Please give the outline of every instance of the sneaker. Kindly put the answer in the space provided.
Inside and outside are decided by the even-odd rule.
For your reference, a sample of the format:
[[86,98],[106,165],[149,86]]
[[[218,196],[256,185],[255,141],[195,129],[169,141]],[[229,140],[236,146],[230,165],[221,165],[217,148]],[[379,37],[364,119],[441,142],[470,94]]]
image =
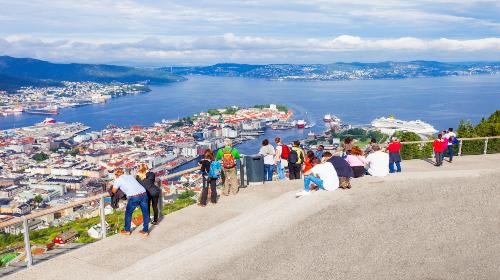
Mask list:
[[158,225],[158,221],[152,221],[151,224],[154,225]]
[[131,232],[130,231],[122,230],[120,232],[121,235],[131,235]]
[[303,190],[303,191],[296,193],[296,197],[306,196],[312,194],[310,193],[312,192],[308,191]]
[[146,232],[142,230],[138,232],[143,236],[148,236],[149,234],[149,232]]

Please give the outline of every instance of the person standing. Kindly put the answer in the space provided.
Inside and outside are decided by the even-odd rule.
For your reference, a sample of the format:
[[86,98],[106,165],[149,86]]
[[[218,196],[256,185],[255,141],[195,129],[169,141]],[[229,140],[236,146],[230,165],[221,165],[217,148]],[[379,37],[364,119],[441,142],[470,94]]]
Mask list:
[[[401,154],[400,156],[401,145],[400,140],[395,137],[393,137],[391,142],[386,148],[386,149],[389,153],[389,173],[400,172],[401,172],[401,164],[400,166],[401,160]],[[396,172],[394,168],[394,167],[394,163],[396,166]]]
[[366,159],[367,161],[367,167],[368,167],[367,171],[369,175],[377,177],[384,177],[388,175],[389,173],[389,155],[386,153],[382,152],[380,146],[377,144],[373,144],[372,148],[374,152],[368,155]]
[[433,148],[435,155],[436,162],[435,166],[441,166],[443,161],[443,153],[446,148],[446,143],[442,137],[442,133],[438,134],[437,139],[434,140],[433,144]]
[[217,154],[216,159],[222,162],[222,167],[224,175],[224,183],[222,191],[223,195],[227,196],[230,194],[236,195],[238,191],[239,187],[236,168],[237,164],[237,161],[239,161],[240,157],[239,151],[235,148],[232,147],[232,139],[225,139],[223,148],[219,149]]
[[308,171],[304,173],[304,190],[296,194],[297,197],[306,196],[311,194],[311,182],[319,189],[323,190],[332,191],[336,190],[339,186],[339,179],[337,175],[336,171],[332,164],[327,160],[331,157],[331,153],[325,152],[321,163],[317,164]]
[[127,197],[127,204],[125,214],[125,224],[124,229],[120,231],[120,234],[125,235],[131,235],[131,227],[132,215],[135,209],[139,206],[141,210],[143,218],[143,229],[139,233],[144,236],[149,236],[149,212],[148,197],[145,188],[131,175],[125,175],[123,169],[117,169],[114,174],[116,179],[113,183],[112,193],[116,193],[120,189]]
[[448,140],[447,149],[449,160],[450,164],[452,162],[453,158],[453,145],[457,143],[459,141],[456,139],[456,135],[453,131],[453,128],[449,128],[448,131],[443,137]]
[[203,159],[200,161],[203,181],[203,186],[200,203],[199,205],[203,207],[207,205],[208,190],[210,187],[211,196],[210,196],[212,205],[217,203],[217,193],[216,182],[220,175],[221,167],[220,162],[216,161],[214,155],[210,149],[206,149]]
[[304,152],[300,146],[300,141],[296,140],[297,141],[294,141],[291,149],[290,152],[288,160],[289,172],[289,176],[290,180],[300,179],[301,177],[301,171],[305,156],[304,157]]
[[273,169],[274,165],[275,151],[274,147],[270,144],[268,139],[264,139],[262,143],[262,147],[260,149],[259,154],[263,156],[264,156],[264,177],[265,181],[272,181],[273,177]]
[[159,210],[158,205],[161,193],[161,191],[159,187],[155,185],[155,174],[149,171],[149,169],[147,165],[143,163],[140,166],[138,171],[136,175],[136,179],[146,190],[148,197],[148,209],[151,207],[153,210],[153,221],[151,222],[153,225],[157,225],[159,221]]
[[283,145],[280,137],[276,137],[275,139],[276,147],[275,162],[278,175],[278,179],[281,181],[285,180],[285,168],[288,164],[288,157],[290,152],[290,148],[286,145]]

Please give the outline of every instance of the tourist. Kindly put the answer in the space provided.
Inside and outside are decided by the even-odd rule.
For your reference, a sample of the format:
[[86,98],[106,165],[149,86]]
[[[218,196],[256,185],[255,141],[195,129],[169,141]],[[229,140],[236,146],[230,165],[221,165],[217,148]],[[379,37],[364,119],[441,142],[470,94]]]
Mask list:
[[200,162],[202,174],[203,182],[203,186],[199,205],[203,207],[207,205],[208,191],[210,187],[210,199],[212,204],[217,204],[217,191],[216,184],[221,172],[221,165],[219,161],[215,161],[215,158],[211,149],[206,149],[203,158]]
[[365,157],[369,155],[369,154],[373,152],[373,148],[372,150],[373,145],[377,144],[377,140],[375,138],[371,138],[370,142],[365,148],[364,153]]
[[263,156],[264,156],[264,180],[267,181],[272,181],[273,179],[273,173],[274,161],[275,151],[274,147],[270,144],[268,139],[264,139],[262,143],[262,147],[260,149],[259,154]]
[[450,164],[451,163],[453,159],[453,146],[454,144],[458,144],[458,140],[456,139],[456,135],[453,131],[453,128],[449,128],[446,134],[444,134],[443,138],[448,140],[447,147],[446,146],[448,154]]
[[158,205],[161,193],[161,188],[155,185],[155,174],[149,171],[149,169],[147,165],[143,163],[140,166],[138,171],[136,175],[136,179],[146,190],[148,197],[148,210],[151,206],[153,210],[153,221],[151,222],[153,225],[157,225],[159,221],[159,210]]
[[344,157],[350,154],[354,143],[353,142],[353,138],[348,136],[348,137],[345,138],[342,146],[343,150],[343,157]]
[[276,145],[275,163],[278,175],[278,179],[281,181],[285,180],[285,166],[288,166],[288,159],[290,151],[290,149],[287,145],[283,145],[280,137],[276,137],[275,140]]
[[116,178],[113,185],[112,193],[116,193],[120,188],[127,197],[127,204],[125,214],[125,224],[124,229],[120,231],[120,234],[125,235],[131,235],[131,228],[132,214],[137,207],[139,206],[141,210],[143,218],[143,229],[139,233],[144,236],[149,236],[149,214],[148,197],[145,188],[131,175],[125,175],[122,169],[117,169],[114,174]]
[[401,157],[400,153],[401,145],[400,141],[395,137],[393,137],[392,140],[386,148],[386,151],[390,152],[389,153],[389,170],[390,174],[395,172],[394,165],[395,163],[396,167],[396,172],[401,172]]
[[324,150],[324,146],[323,145],[319,145],[317,148],[316,153],[315,151],[315,156],[316,158],[321,160],[323,157]]
[[224,148],[219,149],[217,154],[216,159],[222,161],[222,165],[224,176],[224,183],[222,191],[223,195],[227,196],[230,194],[236,195],[239,189],[239,185],[236,168],[237,162],[240,158],[240,155],[237,149],[232,147],[232,139],[224,139]]
[[294,141],[291,149],[290,152],[288,160],[289,172],[289,176],[290,180],[300,179],[301,177],[301,173],[302,165],[304,161],[304,152],[300,146],[300,141]]
[[377,143],[372,146],[373,152],[366,157],[367,165],[367,174],[377,177],[383,177],[389,174],[389,154],[382,152],[380,147]]
[[304,172],[304,190],[296,194],[297,197],[303,196],[310,195],[311,191],[311,182],[319,189],[330,191],[333,191],[339,187],[339,179],[336,172],[335,168],[333,166],[328,160],[331,156],[331,152],[325,152],[322,162],[316,165],[306,172]]
[[351,154],[346,157],[346,161],[351,167],[353,171],[354,178],[356,178],[364,176],[365,172],[365,166],[367,163],[365,156],[363,154],[362,150],[357,146],[353,146],[351,153]]
[[336,173],[339,178],[339,187],[343,189],[349,189],[351,188],[350,179],[354,176],[353,171],[351,167],[347,161],[343,158],[337,155],[333,156],[330,152],[326,152],[325,151],[323,159],[324,158],[332,164],[336,171]]
[[435,166],[441,166],[443,161],[443,153],[446,148],[447,148],[447,144],[443,138],[442,137],[442,133],[438,134],[437,139],[434,140],[433,144],[433,148],[435,155],[436,162]]
[[314,161],[316,158],[315,153],[312,151],[308,151],[305,158],[303,167],[303,171],[304,173],[310,170],[313,166],[315,164]]

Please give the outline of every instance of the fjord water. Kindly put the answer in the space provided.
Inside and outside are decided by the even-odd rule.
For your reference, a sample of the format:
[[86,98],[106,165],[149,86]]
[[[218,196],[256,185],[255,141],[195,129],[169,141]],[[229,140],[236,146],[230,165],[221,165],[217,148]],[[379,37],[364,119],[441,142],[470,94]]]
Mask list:
[[[327,113],[335,114],[344,121],[355,125],[368,124],[376,117],[392,115],[403,120],[421,119],[433,125],[439,130],[456,126],[461,119],[470,120],[475,123],[500,108],[500,75],[424,78],[396,80],[312,81],[305,82],[295,81],[276,81],[231,77],[189,76],[187,81],[158,86],[151,86],[152,91],[148,93],[128,96],[113,99],[104,104],[97,104],[84,107],[62,109],[55,120],[69,122],[82,122],[94,129],[101,129],[110,124],[121,126],[140,125],[148,125],[161,120],[188,116],[212,108],[219,108],[231,105],[250,106],[257,104],[277,103],[289,106],[295,113],[297,118],[303,118],[307,121],[317,123],[316,130],[322,131],[322,117]],[[18,116],[0,117],[0,129],[5,129],[30,125],[43,120],[46,116],[22,114]],[[308,132],[301,131],[280,132],[292,138]]]

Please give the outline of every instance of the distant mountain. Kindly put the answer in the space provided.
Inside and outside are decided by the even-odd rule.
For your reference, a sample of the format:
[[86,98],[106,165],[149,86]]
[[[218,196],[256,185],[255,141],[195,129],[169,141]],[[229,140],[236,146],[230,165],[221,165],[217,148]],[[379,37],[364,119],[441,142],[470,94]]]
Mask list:
[[[425,77],[438,77],[443,76],[466,75],[489,74],[500,73],[500,62],[479,62],[447,63],[432,61],[411,61],[409,62],[394,62],[362,63],[358,62],[348,63],[318,64],[277,64],[257,65],[224,63],[210,66],[178,67],[173,67],[171,72],[181,75],[202,75],[236,77],[262,78],[274,80],[341,80],[364,79],[395,79]],[[160,68],[164,71],[170,71],[172,68]]]
[[0,75],[0,90],[9,91],[14,91],[22,87],[32,86],[37,87],[58,86],[62,86],[62,82],[41,80],[26,78],[22,78],[9,76],[1,74]]
[[[78,64],[74,63],[68,64],[60,64],[29,58],[17,58],[6,56],[0,56],[0,75],[8,76],[18,80],[13,80],[13,84],[20,83],[22,78],[26,82],[31,81],[41,83],[43,82],[38,80],[67,81],[117,82],[130,83],[144,81],[148,81],[156,84],[182,81],[186,79],[177,75],[153,69],[146,69],[112,65],[84,64]],[[8,80],[6,80],[8,86]]]

